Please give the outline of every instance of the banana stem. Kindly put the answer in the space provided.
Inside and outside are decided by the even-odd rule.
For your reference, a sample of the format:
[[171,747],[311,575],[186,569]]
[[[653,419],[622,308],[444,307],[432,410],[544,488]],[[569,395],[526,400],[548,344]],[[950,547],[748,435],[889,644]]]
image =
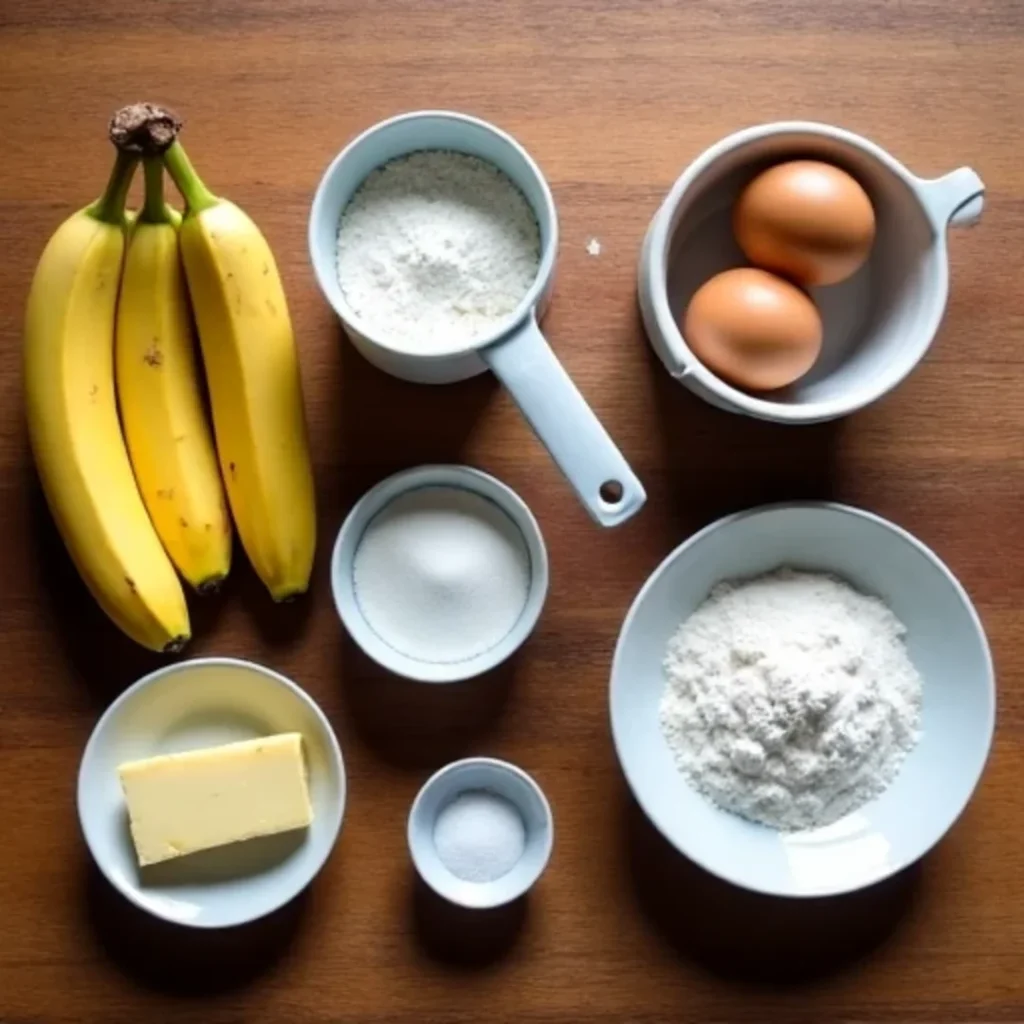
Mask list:
[[189,212],[196,213],[216,205],[220,200],[209,191],[198,175],[179,142],[175,141],[164,153],[162,159],[172,179],[186,201]]
[[146,157],[143,161],[143,167],[145,182],[144,204],[139,215],[139,220],[150,223],[164,223],[170,221],[164,199],[163,179],[164,175],[163,164],[159,157]]
[[128,193],[138,162],[138,158],[130,154],[118,152],[105,192],[96,201],[87,208],[87,213],[100,222],[121,225],[125,224],[125,209]]

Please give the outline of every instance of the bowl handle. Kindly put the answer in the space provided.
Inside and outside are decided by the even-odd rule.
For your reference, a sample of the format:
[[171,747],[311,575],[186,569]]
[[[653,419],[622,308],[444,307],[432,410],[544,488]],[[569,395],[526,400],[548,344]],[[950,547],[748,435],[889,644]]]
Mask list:
[[501,340],[480,350],[479,354],[509,391],[522,412],[594,520],[608,528],[623,523],[639,510],[646,500],[644,488],[551,349],[538,325],[535,314],[531,314],[521,325]]
[[961,167],[939,178],[933,179],[918,179],[917,186],[922,202],[939,231],[945,231],[947,226],[967,226],[975,224],[981,216],[985,186],[978,174],[971,168]]

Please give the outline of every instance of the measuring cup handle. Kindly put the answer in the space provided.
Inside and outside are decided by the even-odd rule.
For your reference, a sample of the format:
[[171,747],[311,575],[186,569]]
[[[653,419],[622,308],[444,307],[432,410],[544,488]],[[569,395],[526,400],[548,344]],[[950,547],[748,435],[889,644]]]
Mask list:
[[606,527],[619,525],[636,513],[646,501],[645,491],[620,452],[555,356],[539,328],[534,314],[519,329],[500,341],[481,350],[480,355],[509,391],[524,415],[595,521]]
[[979,175],[971,168],[961,167],[937,179],[918,179],[918,188],[925,206],[939,231],[944,232],[947,226],[967,226],[975,224],[981,216],[985,187]]

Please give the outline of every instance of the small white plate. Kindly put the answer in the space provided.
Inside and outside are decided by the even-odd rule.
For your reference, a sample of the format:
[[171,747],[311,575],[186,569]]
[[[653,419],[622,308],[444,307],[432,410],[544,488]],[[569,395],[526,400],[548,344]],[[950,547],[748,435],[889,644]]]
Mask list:
[[[952,826],[972,794],[987,759],[994,729],[995,701],[993,666],[982,625],[964,589],[934,553],[902,529],[873,514],[836,504],[796,503],[766,506],[726,517],[700,531],[670,554],[641,589],[623,624],[613,660],[610,698],[612,730],[618,756],[631,789],[650,820],[678,850],[709,871],[736,885],[775,896],[824,896],[855,890],[880,881],[922,857]],[[826,828],[784,834],[722,810],[692,788],[677,768],[659,727],[659,705],[665,683],[662,661],[670,636],[720,581],[755,576],[782,566],[836,574],[861,591],[881,598],[907,628],[907,652],[923,679],[922,736],[890,787],[880,796]]]
[[[346,780],[340,748],[328,720],[309,696],[285,677],[255,664],[234,659],[202,658],[175,664],[148,675],[121,694],[99,720],[83,753],[78,782],[78,811],[86,843],[102,873],[127,899],[155,916],[177,924],[203,928],[229,927],[252,921],[279,908],[300,893],[317,874],[333,848],[341,826],[346,796]],[[314,820],[310,828],[205,851],[142,869],[138,867],[117,767],[126,761],[281,733],[298,731],[303,737]]]
[[[451,763],[438,771],[424,784],[413,803],[408,820],[408,841],[413,861],[419,875],[438,895],[459,906],[471,909],[489,909],[504,905],[520,897],[532,887],[546,868],[553,845],[553,818],[550,806],[540,787],[531,776],[510,763],[492,758],[474,757]],[[491,792],[513,804],[521,815],[525,828],[525,847],[521,858],[506,874],[491,882],[470,882],[457,877],[444,865],[435,847],[434,831],[438,815],[448,804],[463,793],[481,790]]]

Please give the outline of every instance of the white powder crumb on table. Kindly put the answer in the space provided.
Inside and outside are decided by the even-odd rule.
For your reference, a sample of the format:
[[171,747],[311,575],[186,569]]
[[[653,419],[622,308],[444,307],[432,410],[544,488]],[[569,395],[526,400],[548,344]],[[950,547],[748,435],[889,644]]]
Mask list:
[[882,601],[861,594],[836,577],[782,569],[748,581],[721,584],[671,638],[665,660],[667,683],[660,706],[660,726],[677,764],[695,788],[724,809],[782,830],[814,828],[832,823],[886,790],[919,737],[923,684],[906,651],[905,628]]
[[485,790],[471,790],[458,795],[440,811],[435,823],[433,838],[438,857],[450,872],[463,881],[479,883],[493,882],[507,874],[520,860],[525,850],[526,830],[522,817],[516,807],[506,798]]
[[371,172],[342,213],[338,235],[337,274],[345,299],[369,333],[416,351],[427,353],[489,335],[515,311],[532,286],[540,265],[540,234],[535,214],[523,194],[503,172],[480,158],[444,150],[424,150],[394,160]]
[[587,244],[586,249],[589,255],[593,257],[597,257],[601,254],[602,248],[600,241],[596,238],[591,238]]
[[366,527],[352,560],[355,598],[370,628],[386,643],[405,656],[436,664],[451,664],[471,659],[493,648],[511,632],[527,603],[531,583],[529,550],[519,528],[501,508],[482,496],[458,487],[434,486],[409,491],[392,500]]

